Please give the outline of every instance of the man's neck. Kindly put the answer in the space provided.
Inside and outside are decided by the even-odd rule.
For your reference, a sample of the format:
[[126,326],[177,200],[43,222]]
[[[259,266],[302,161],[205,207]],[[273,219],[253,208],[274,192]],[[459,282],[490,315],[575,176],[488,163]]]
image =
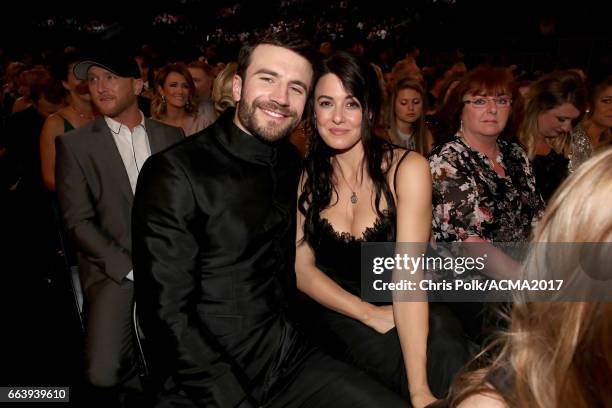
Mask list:
[[137,126],[141,124],[142,118],[142,114],[138,108],[137,104],[133,104],[123,111],[118,115],[112,118],[114,120],[128,127],[132,131]]
[[243,125],[239,119],[238,114],[238,109],[236,109],[233,119],[233,123],[242,131],[245,133],[250,135],[253,136]]

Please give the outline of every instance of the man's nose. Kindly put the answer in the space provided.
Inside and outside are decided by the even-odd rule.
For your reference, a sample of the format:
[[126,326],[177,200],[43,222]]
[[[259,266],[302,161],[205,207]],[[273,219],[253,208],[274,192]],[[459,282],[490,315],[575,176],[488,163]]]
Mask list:
[[288,105],[289,98],[288,95],[289,88],[287,85],[283,84],[278,84],[273,90],[270,96],[272,100],[279,104],[279,105],[286,106]]
[[106,89],[106,81],[103,79],[101,79],[94,82],[93,87],[98,93],[101,93],[105,91]]

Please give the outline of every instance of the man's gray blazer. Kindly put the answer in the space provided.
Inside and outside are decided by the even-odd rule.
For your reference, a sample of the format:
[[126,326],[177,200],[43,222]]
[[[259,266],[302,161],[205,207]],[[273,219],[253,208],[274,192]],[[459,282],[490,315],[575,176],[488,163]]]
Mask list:
[[[126,170],[109,128],[103,118],[99,118],[93,122],[56,138],[56,178],[57,192],[66,228],[77,247],[82,280],[85,291],[100,280],[107,279],[120,283],[132,269],[131,252],[131,211],[133,195]],[[149,119],[145,119],[145,126],[152,155],[183,139],[180,129]]]

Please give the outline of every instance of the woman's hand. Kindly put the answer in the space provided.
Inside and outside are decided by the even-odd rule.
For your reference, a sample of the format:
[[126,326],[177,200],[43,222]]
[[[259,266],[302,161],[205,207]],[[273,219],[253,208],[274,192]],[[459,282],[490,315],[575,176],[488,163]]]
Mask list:
[[391,305],[383,306],[377,306],[367,303],[366,310],[362,322],[379,333],[384,334],[395,327],[395,323],[393,315],[393,310]]
[[417,391],[411,392],[411,403],[414,408],[423,408],[437,401],[437,397],[436,399],[431,392],[428,387]]

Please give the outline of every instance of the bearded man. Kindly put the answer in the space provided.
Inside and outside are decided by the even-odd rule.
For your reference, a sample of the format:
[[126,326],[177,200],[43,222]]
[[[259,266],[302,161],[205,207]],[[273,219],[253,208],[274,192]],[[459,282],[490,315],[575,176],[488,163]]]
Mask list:
[[134,258],[137,303],[143,331],[149,345],[156,407],[306,407],[310,406],[359,407],[398,407],[405,404],[398,397],[360,371],[332,358],[311,346],[293,324],[287,313],[288,296],[286,282],[294,275],[296,190],[300,172],[300,156],[286,137],[299,123],[313,86],[313,50],[307,42],[290,34],[276,33],[245,47],[240,52],[237,73],[233,81],[233,95],[238,104],[236,110],[227,111],[213,125],[182,143],[151,158],[141,173],[133,210]]

